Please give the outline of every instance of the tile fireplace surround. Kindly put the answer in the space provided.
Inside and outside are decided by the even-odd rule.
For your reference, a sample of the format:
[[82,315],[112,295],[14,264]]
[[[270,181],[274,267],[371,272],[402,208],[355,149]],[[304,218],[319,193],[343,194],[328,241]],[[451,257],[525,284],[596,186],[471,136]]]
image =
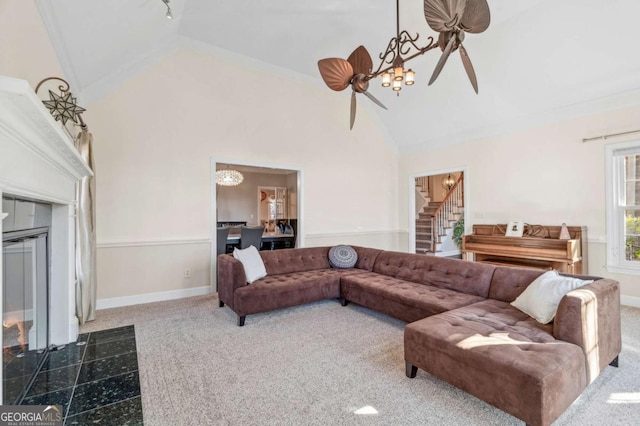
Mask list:
[[[74,148],[72,140],[46,109],[27,81],[0,75],[0,199],[2,194],[52,204],[52,225],[50,229],[51,249],[50,281],[49,338],[50,344],[60,345],[75,341],[78,335],[78,323],[75,313],[74,218],[76,184],[82,177],[92,175],[91,171]],[[5,214],[0,211],[0,232]],[[0,280],[2,276],[2,264],[0,259]],[[2,327],[0,327],[0,340],[2,340]],[[3,296],[0,292],[0,303]]]

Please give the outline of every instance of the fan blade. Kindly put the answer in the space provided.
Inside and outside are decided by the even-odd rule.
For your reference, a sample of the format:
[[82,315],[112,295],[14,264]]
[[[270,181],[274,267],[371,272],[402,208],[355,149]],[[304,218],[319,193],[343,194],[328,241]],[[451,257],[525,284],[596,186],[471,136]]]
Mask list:
[[353,69],[354,74],[363,74],[368,75],[371,71],[373,67],[373,62],[371,57],[369,53],[365,47],[361,45],[353,51],[347,60],[351,65]]
[[443,68],[452,50],[453,45],[456,39],[456,35],[453,34],[450,39],[445,48],[436,66],[428,84],[431,85],[436,80]]
[[350,112],[350,130],[352,130],[355,121],[356,113],[356,92],[352,91],[351,99]]
[[468,0],[461,21],[461,26],[466,32],[475,33],[480,33],[486,30],[490,23],[490,12],[487,0]]
[[342,91],[348,87],[353,76],[354,75],[352,65],[347,61],[340,58],[327,58],[318,61],[318,68],[323,79],[329,88],[335,91]]
[[361,92],[365,95],[376,104],[382,108],[386,110],[387,110],[386,106],[383,105],[380,101],[367,91],[363,91],[365,92]]
[[468,55],[466,50],[462,44],[460,44],[459,49],[462,61],[466,72],[474,89],[477,95],[478,91],[478,86],[475,72],[470,59]]
[[464,13],[464,11],[467,0],[424,0],[424,12],[427,23],[434,31],[443,32],[450,30],[458,24]]

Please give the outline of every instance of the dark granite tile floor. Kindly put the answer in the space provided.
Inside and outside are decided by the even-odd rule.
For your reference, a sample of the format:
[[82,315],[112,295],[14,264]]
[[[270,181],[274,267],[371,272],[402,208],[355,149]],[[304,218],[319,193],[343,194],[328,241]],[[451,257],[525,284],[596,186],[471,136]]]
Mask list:
[[143,425],[143,419],[134,326],[122,327],[79,335],[78,341],[50,352],[23,401],[22,405],[61,405],[65,414],[65,425],[84,425],[89,424],[112,425]]

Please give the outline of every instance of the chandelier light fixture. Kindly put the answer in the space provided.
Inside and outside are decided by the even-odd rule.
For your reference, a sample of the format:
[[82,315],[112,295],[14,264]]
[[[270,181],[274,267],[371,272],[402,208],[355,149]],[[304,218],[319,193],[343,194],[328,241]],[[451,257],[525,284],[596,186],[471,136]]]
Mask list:
[[162,0],[162,2],[166,5],[167,9],[166,15],[165,15],[168,20],[174,19],[173,18],[172,11],[170,6],[169,4],[170,0]]
[[443,178],[441,183],[443,188],[447,190],[448,191],[452,190],[450,189],[456,184],[456,180],[449,172],[448,176],[447,176]]
[[357,47],[346,60],[341,58],[326,58],[318,61],[318,68],[323,79],[329,88],[335,91],[342,91],[351,85],[352,89],[350,115],[350,129],[354,125],[356,111],[356,93],[362,93],[379,106],[388,109],[367,91],[370,80],[380,76],[382,87],[391,87],[399,95],[403,81],[406,86],[412,86],[415,82],[416,73],[410,68],[405,70],[405,63],[437,47],[443,52],[429,81],[429,86],[436,80],[451,53],[457,49],[460,53],[464,68],[476,93],[478,89],[476,75],[466,50],[462,44],[466,32],[473,33],[481,33],[488,28],[490,21],[490,13],[487,0],[424,0],[424,16],[430,28],[439,33],[438,40],[428,36],[426,45],[421,48],[418,44],[419,33],[413,37],[405,30],[400,31],[399,18],[399,0],[396,0],[396,34],[389,42],[385,51],[379,55],[380,63],[374,71],[372,58],[364,46]]
[[218,170],[216,172],[216,184],[223,186],[236,186],[243,182],[244,176],[238,170],[228,169]]

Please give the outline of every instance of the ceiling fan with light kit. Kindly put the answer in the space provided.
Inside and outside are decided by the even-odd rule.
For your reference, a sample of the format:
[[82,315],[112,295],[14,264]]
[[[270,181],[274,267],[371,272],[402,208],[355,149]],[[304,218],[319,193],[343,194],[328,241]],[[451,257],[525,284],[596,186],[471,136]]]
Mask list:
[[413,85],[415,81],[415,72],[410,69],[405,71],[404,64],[412,59],[438,47],[441,49],[442,53],[429,81],[429,85],[434,84],[452,51],[459,50],[464,68],[475,92],[478,93],[477,78],[468,54],[462,43],[465,38],[465,33],[480,33],[486,30],[490,23],[490,13],[487,0],[424,0],[424,16],[430,28],[439,33],[437,40],[429,36],[427,46],[419,47],[416,43],[420,35],[411,36],[406,30],[400,31],[399,20],[399,0],[396,0],[396,18],[397,29],[396,36],[390,40],[385,52],[379,55],[380,63],[377,69],[373,71],[373,60],[364,45],[356,48],[346,60],[341,58],[326,58],[318,61],[318,68],[323,79],[329,88],[335,91],[342,91],[351,85],[350,130],[353,126],[356,114],[356,93],[362,93],[383,109],[387,108],[368,91],[370,80],[381,75],[383,87],[390,87],[399,94],[404,79],[405,85]]

